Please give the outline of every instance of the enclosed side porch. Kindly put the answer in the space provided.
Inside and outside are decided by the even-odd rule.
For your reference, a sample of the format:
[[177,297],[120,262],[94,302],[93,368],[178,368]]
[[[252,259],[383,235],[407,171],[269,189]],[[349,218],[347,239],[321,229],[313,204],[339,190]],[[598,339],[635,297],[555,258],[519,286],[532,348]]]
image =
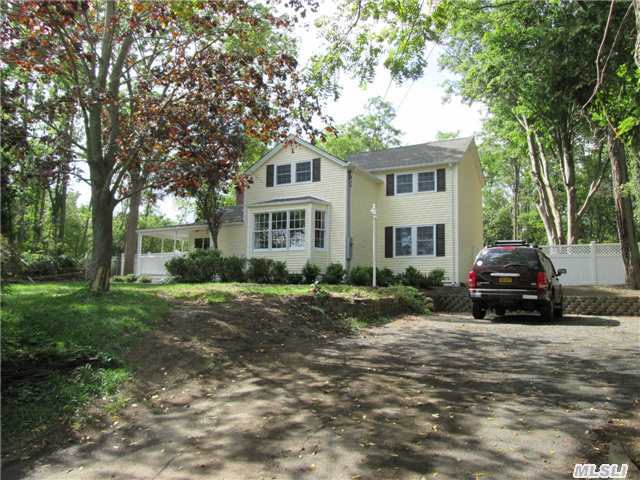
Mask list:
[[134,275],[147,275],[153,277],[163,277],[167,275],[165,263],[173,257],[180,256],[193,249],[201,248],[208,249],[213,244],[210,233],[206,224],[188,224],[137,230],[138,248],[134,264]]

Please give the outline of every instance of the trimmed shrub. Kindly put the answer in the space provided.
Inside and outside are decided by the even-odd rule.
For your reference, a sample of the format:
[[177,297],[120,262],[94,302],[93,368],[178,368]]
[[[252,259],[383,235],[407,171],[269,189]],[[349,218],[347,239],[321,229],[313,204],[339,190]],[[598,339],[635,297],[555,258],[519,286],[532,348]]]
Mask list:
[[138,278],[138,283],[143,283],[148,284],[152,282],[152,280],[150,276],[146,275],[140,275]]
[[304,266],[301,272],[305,283],[309,284],[315,282],[320,274],[320,268],[314,264],[309,261],[307,261]]
[[428,286],[433,287],[437,287],[442,286],[445,274],[444,270],[440,269],[435,269],[430,272],[427,277],[427,282]]
[[324,275],[324,281],[329,284],[338,284],[342,282],[345,275],[345,271],[343,265],[339,263],[333,263],[328,265],[326,271]]
[[428,285],[427,281],[427,277],[413,266],[409,266],[401,276],[401,282],[403,285],[410,286],[417,288],[426,288]]
[[289,273],[287,282],[290,284],[302,284],[303,282],[303,278],[302,274],[298,273]]
[[22,256],[23,272],[28,276],[40,276],[53,275],[59,272],[57,263],[53,257],[48,255],[33,253],[27,253]]
[[359,286],[370,286],[372,283],[372,267],[359,266],[355,266],[350,269],[349,276],[349,283]]
[[78,262],[73,258],[66,255],[59,255],[54,257],[57,268],[57,273],[63,273],[76,272],[80,270],[80,266]]
[[392,271],[388,267],[383,269],[377,269],[376,276],[377,285],[384,287],[387,287],[396,283],[396,278]]
[[197,249],[191,251],[184,256],[171,258],[165,265],[169,273],[179,281],[196,283],[212,281],[219,271],[221,264],[221,253],[217,250],[201,249]]
[[248,262],[247,277],[249,281],[257,283],[270,283],[271,279],[271,276],[273,260],[268,258],[250,258]]
[[420,314],[429,313],[429,304],[426,297],[418,290],[414,287],[403,285],[395,285],[389,289],[393,295],[407,306],[412,312]]
[[221,259],[220,269],[219,273],[220,277],[223,282],[243,282],[246,280],[245,269],[247,263],[246,258],[234,256],[226,257]]
[[111,281],[115,283],[123,283],[126,281],[125,276],[117,275],[112,277]]
[[270,281],[273,283],[284,284],[288,282],[289,274],[285,261],[275,261],[271,264],[270,277]]
[[124,278],[125,282],[130,283],[135,283],[137,280],[138,279],[136,275],[132,274],[128,274],[124,276]]

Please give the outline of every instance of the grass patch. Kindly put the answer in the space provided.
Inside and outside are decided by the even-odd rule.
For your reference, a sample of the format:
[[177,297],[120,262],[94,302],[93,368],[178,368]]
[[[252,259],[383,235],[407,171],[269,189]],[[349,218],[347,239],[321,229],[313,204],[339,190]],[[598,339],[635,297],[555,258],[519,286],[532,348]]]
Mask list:
[[[169,312],[169,303],[140,285],[113,285],[111,293],[100,296],[91,295],[82,282],[12,285],[10,292],[2,296],[1,312],[3,373],[24,368],[36,368],[45,374],[3,385],[2,406],[2,442],[18,449],[34,441],[62,423],[68,425],[77,420],[82,408],[94,398],[115,395],[119,386],[131,375],[123,360],[124,355],[139,335],[152,327],[153,323]],[[97,368],[87,365],[72,369],[46,369],[70,359],[84,358],[91,356],[117,360],[118,368]]]

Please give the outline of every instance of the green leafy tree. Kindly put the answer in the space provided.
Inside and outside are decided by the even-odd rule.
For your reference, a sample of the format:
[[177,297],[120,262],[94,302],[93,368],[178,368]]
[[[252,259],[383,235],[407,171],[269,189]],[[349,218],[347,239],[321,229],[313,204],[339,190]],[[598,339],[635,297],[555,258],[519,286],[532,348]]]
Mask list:
[[379,150],[399,145],[402,132],[391,124],[397,115],[392,105],[379,97],[374,97],[367,102],[366,112],[355,117],[344,125],[340,125],[335,128],[335,135],[329,135],[320,143],[321,147],[338,158],[345,159],[351,154],[361,152]]

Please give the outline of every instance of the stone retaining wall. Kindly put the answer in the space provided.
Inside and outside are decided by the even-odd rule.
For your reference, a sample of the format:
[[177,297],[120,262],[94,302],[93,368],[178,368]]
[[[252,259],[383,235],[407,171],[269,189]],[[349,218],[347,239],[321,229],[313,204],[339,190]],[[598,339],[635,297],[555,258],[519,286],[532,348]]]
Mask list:
[[[564,312],[568,314],[607,315],[636,316],[640,315],[640,297],[576,296],[564,296]],[[471,312],[471,301],[467,296],[455,295],[431,295],[434,305],[435,312]]]

